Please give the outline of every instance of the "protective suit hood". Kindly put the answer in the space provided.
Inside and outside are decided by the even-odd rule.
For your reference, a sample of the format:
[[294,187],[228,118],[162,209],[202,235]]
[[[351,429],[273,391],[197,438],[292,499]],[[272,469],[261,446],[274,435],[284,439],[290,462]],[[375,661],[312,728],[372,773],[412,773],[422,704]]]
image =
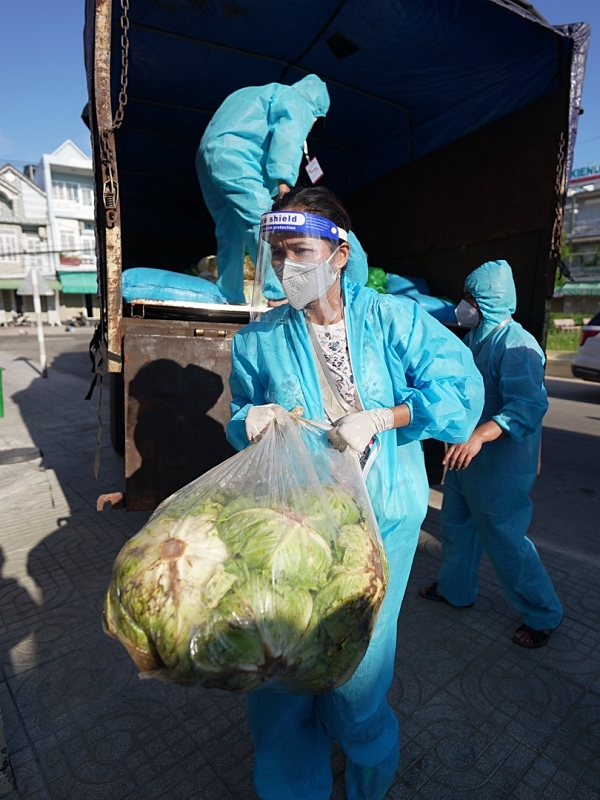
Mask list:
[[465,288],[474,298],[478,303],[483,319],[479,326],[472,331],[471,344],[476,344],[481,342],[504,320],[513,314],[516,309],[516,290],[511,268],[507,261],[503,260],[487,262],[472,272],[465,281]]
[[316,75],[310,74],[291,86],[307,103],[313,112],[314,117],[325,117],[330,107],[330,100],[326,84]]

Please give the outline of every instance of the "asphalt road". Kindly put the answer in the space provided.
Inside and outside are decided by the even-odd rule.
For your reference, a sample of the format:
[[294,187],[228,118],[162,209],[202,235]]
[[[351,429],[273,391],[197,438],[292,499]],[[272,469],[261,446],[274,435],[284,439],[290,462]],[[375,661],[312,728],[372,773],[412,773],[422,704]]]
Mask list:
[[[94,332],[94,326],[84,326],[69,333],[66,328],[44,328],[44,334],[47,360],[47,365],[50,371],[54,369],[84,378],[91,381],[92,377],[91,368],[91,361],[88,353],[89,343]],[[39,370],[39,349],[36,328],[30,325],[29,327],[0,329],[0,350],[11,354],[16,358],[29,361],[34,369]]]
[[546,383],[551,405],[544,419],[541,462],[542,468],[532,494],[534,505],[534,516],[530,532],[532,540],[555,550],[592,561],[600,565],[600,384],[573,379],[547,378]]
[[[600,564],[600,385],[575,379],[547,378],[546,383],[551,406],[545,418],[542,449],[542,469],[533,491],[534,514],[530,535],[537,544]],[[82,377],[82,391],[88,391],[83,381],[91,380],[91,364],[88,353],[88,345],[94,329],[88,326],[69,333],[64,329],[56,329],[46,334],[46,347],[50,381],[54,369]],[[28,360],[34,370],[39,370],[39,353],[35,328],[0,331],[0,349],[10,353],[16,358]]]

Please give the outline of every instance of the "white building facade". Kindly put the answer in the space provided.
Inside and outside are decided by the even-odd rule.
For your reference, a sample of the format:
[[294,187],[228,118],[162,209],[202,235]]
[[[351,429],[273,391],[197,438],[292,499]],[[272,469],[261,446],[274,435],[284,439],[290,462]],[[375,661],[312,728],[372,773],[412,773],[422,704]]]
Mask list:
[[25,167],[24,174],[8,163],[0,167],[0,324],[7,324],[15,314],[33,312],[33,298],[29,295],[20,295],[19,290],[32,266],[55,294],[41,297],[43,321],[56,326],[78,314],[97,319],[99,315],[94,226],[94,188],[92,162],[70,139],[51,153],[43,155],[39,165]]
[[0,324],[6,324],[14,314],[33,311],[32,297],[26,296],[22,297],[16,293],[30,269],[34,267],[54,292],[53,296],[42,298],[43,319],[51,324],[60,325],[58,308],[60,286],[54,266],[48,232],[48,213],[45,193],[28,178],[9,163],[0,168]]
[[600,166],[592,164],[587,167],[573,170],[569,183],[565,208],[565,232],[566,254],[563,259],[569,268],[574,280],[565,284],[557,293],[563,300],[563,311],[571,313],[595,314],[600,308]]
[[38,167],[31,168],[36,185],[45,192],[48,212],[48,236],[54,272],[61,284],[61,316],[71,316],[75,313],[84,313],[90,318],[98,314],[94,221],[94,190],[92,162],[72,141],[67,140],[52,153],[43,155]]

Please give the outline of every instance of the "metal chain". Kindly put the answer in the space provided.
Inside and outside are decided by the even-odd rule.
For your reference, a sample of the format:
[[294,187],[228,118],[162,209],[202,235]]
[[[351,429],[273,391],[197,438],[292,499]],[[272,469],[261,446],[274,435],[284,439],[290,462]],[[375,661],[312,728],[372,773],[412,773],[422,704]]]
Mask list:
[[559,150],[556,169],[555,190],[555,216],[552,234],[550,252],[550,260],[556,264],[560,257],[564,216],[564,199],[566,187],[566,171],[567,143],[566,136],[562,131],[559,144]]
[[122,124],[124,117],[124,110],[128,100],[127,90],[128,86],[129,51],[129,0],[121,0],[122,12],[120,22],[122,31],[121,40],[121,63],[120,86],[117,111],[115,113],[111,127],[101,131],[99,142],[101,162],[104,168],[106,180],[104,182],[103,195],[106,212],[106,224],[108,228],[114,227],[117,215],[118,185],[114,178],[113,169],[116,165],[112,141],[114,133]]
[[124,109],[128,100],[127,92],[128,82],[129,52],[129,29],[130,25],[128,16],[129,10],[129,0],[121,0],[122,12],[120,22],[122,30],[121,41],[121,70],[120,83],[119,104],[114,117],[113,126],[113,131],[117,129],[121,126],[124,115]]

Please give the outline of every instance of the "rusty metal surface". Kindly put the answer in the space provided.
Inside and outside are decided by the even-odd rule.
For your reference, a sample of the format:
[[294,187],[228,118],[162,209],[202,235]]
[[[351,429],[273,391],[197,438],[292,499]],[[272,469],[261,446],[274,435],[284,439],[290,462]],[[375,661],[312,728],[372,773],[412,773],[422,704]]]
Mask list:
[[117,222],[114,227],[106,231],[107,298],[107,336],[109,372],[119,372],[122,367],[121,334],[122,310],[121,261],[121,244],[120,215],[117,211]]
[[170,494],[235,453],[225,439],[225,426],[230,417],[229,380],[232,336],[242,326],[232,324],[204,325],[202,335],[197,335],[198,323],[156,320],[124,320],[125,450],[126,504],[128,510],[152,509]]
[[202,336],[224,338],[231,338],[244,324],[220,321],[203,322],[183,320],[169,320],[145,318],[124,318],[122,325],[123,336],[162,336],[167,335],[181,337],[198,337]]
[[[102,197],[96,197],[97,225],[104,225],[105,249],[105,265],[106,310],[108,357],[108,368],[111,373],[121,371],[121,335],[120,328],[122,313],[121,271],[122,267],[121,246],[120,207],[118,197],[110,228],[106,226],[102,206]],[[112,4],[111,0],[97,0],[96,5],[94,61],[95,110],[98,129],[98,140],[102,139],[104,133],[110,130],[113,125],[110,88],[111,32]],[[108,135],[108,145],[113,159],[112,174],[114,179],[118,184],[118,174],[113,132]],[[105,171],[104,165],[96,164],[95,169]],[[103,175],[103,181],[107,179],[107,175]]]
[[[247,324],[250,320],[249,306],[222,304],[200,303],[185,301],[168,301],[145,299],[135,299],[124,304],[124,319],[130,318],[141,319],[163,319],[187,321],[198,320],[209,322],[219,321],[240,324]],[[257,309],[261,311],[268,311],[268,306]]]

